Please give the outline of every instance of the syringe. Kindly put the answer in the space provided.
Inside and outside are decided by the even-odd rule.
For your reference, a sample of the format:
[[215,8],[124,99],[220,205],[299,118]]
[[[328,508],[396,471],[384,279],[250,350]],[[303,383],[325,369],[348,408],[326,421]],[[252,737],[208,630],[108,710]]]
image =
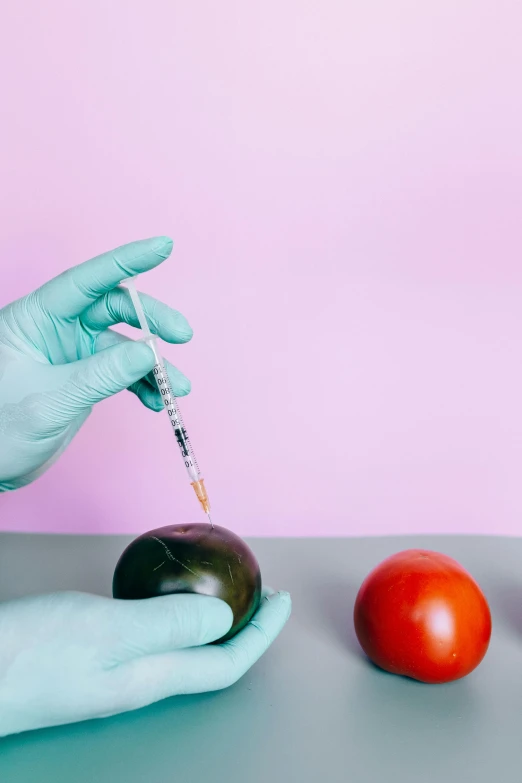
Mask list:
[[210,505],[203,478],[200,473],[197,461],[186,431],[176,399],[172,393],[170,382],[164,363],[157,346],[157,339],[151,332],[137,291],[134,282],[134,277],[123,281],[130,294],[145,340],[153,350],[156,361],[153,371],[155,381],[162,398],[164,406],[167,411],[170,424],[175,435],[189,477],[197,497],[212,526],[212,522],[210,514]]

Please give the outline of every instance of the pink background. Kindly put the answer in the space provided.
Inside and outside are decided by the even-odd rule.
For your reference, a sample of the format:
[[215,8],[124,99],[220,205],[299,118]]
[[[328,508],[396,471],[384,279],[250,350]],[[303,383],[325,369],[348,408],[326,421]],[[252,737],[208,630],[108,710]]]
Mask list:
[[[176,239],[172,260],[142,280],[142,288],[184,311],[196,332],[192,344],[164,351],[193,381],[193,394],[181,405],[213,500],[216,521],[244,535],[318,535],[434,532],[522,533],[522,95],[521,0],[407,0],[217,2],[36,0],[3,3],[1,25],[0,228],[1,304],[23,294],[70,265],[133,239],[166,233]],[[101,404],[68,453],[48,474],[26,490],[0,497],[1,526],[5,529],[129,533],[200,516],[170,432],[162,418],[146,411],[129,394]]]

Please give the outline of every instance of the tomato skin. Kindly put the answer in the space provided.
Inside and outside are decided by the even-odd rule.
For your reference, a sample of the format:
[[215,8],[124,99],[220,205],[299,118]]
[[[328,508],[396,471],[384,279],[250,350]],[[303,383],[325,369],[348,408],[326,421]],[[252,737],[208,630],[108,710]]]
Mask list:
[[389,672],[432,684],[448,682],[464,677],[479,665],[487,652],[491,635],[491,616],[488,604],[478,584],[460,564],[446,555],[426,550],[417,549],[400,552],[386,559],[367,576],[360,588],[354,607],[354,624],[358,640],[368,657],[379,667]]
[[258,608],[261,598],[262,582],[260,569],[255,555],[243,540],[231,531],[217,525],[211,526],[207,523],[187,523],[166,526],[146,532],[132,541],[120,556],[113,575],[113,597],[120,600],[139,600],[168,594],[191,593],[214,596],[228,603],[233,613],[233,624],[227,634],[213,644],[219,644],[232,638],[248,623]]

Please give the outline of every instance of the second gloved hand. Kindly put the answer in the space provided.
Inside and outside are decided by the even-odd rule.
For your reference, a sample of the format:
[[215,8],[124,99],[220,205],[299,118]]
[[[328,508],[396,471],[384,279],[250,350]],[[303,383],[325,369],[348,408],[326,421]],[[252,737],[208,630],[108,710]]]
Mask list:
[[260,657],[279,633],[290,615],[291,603],[288,593],[268,594],[251,621],[238,635],[222,645],[208,645],[227,633],[232,623],[232,613],[227,604],[215,598],[190,594],[167,596],[137,601],[119,601],[88,594],[72,592],[24,598],[0,604],[0,736],[43,727],[108,716],[142,707],[169,696],[222,689],[236,682]]
[[[123,322],[135,327],[139,325],[128,291],[118,286],[124,279],[144,272],[160,264],[171,254],[172,241],[165,236],[129,244],[72,268],[32,293],[0,310],[0,491],[12,490],[30,483],[41,474],[60,456],[84,422],[96,403],[125,389],[133,391],[148,408],[159,411],[164,407],[150,373],[154,365],[153,351],[142,342],[130,341],[109,327]],[[147,295],[141,297],[153,333],[171,343],[182,343],[191,339],[192,331],[183,315]],[[173,394],[181,397],[190,390],[189,380],[169,364],[168,368]]]

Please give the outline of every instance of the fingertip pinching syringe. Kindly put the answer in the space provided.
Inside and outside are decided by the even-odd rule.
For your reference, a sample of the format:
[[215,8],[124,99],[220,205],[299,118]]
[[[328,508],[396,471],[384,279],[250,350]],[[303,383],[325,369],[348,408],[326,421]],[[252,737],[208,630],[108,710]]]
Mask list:
[[183,421],[176,398],[173,394],[169,378],[164,361],[159,352],[156,337],[150,330],[140,298],[134,282],[136,278],[129,278],[121,283],[126,286],[130,294],[143,335],[143,340],[149,344],[154,353],[155,363],[153,370],[154,378],[165,408],[168,414],[169,425],[172,429],[176,438],[190,481],[200,504],[207,516],[211,525],[213,526],[210,514],[210,504],[203,477],[201,475],[195,455],[186,430]]

